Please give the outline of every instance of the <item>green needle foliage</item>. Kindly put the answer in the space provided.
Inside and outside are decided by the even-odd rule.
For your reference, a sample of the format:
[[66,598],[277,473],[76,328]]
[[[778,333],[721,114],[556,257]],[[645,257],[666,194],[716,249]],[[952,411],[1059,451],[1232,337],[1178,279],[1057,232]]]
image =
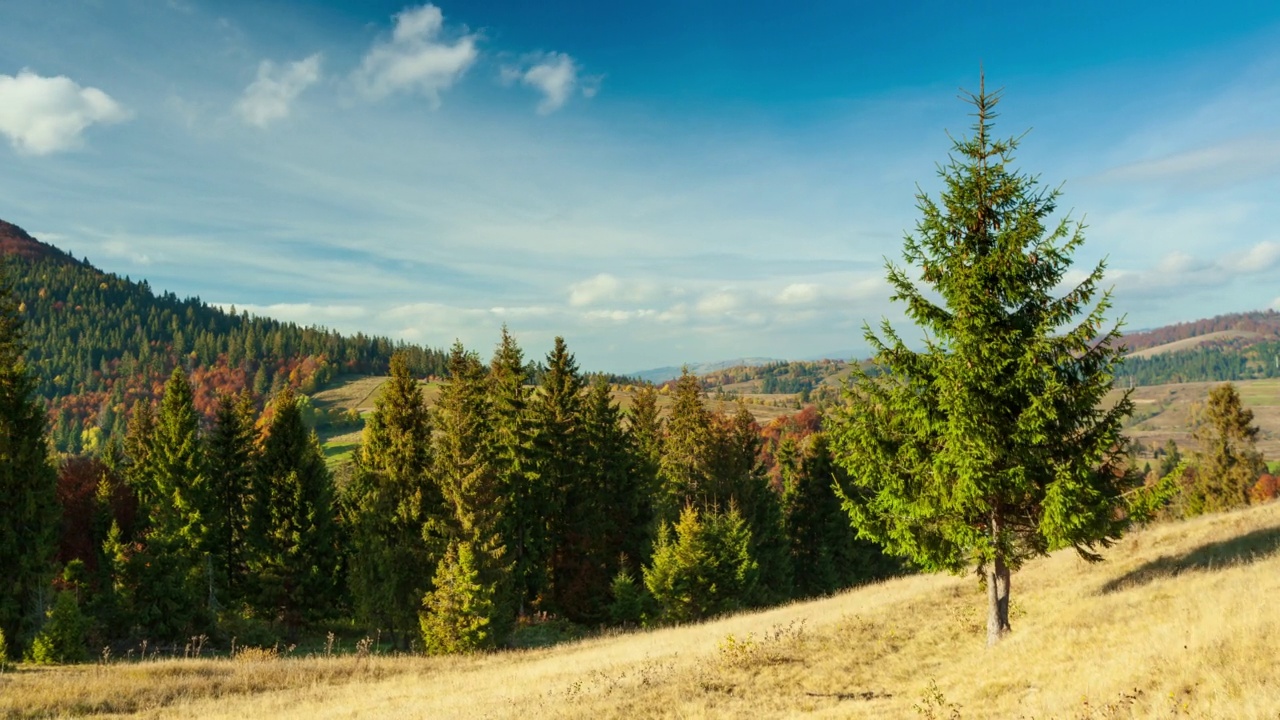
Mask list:
[[24,359],[25,346],[22,335],[22,319],[6,267],[0,263],[0,631],[9,641],[8,652],[16,655],[21,644],[32,636],[43,615],[42,598],[51,570],[50,564],[59,520],[59,508],[55,497],[57,477],[48,457],[45,408],[35,397],[35,382]]
[[844,505],[861,534],[922,567],[957,572],[975,566],[988,585],[988,644],[994,644],[1008,629],[1009,577],[1028,558],[1069,546],[1091,561],[1152,507],[1153,493],[1141,491],[1141,478],[1126,469],[1121,423],[1133,408],[1127,393],[1109,407],[1102,406],[1123,353],[1118,324],[1106,328],[1109,292],[1095,300],[1104,269],[1102,262],[1063,295],[1056,295],[1084,238],[1082,225],[1067,218],[1053,221],[1060,193],[1009,167],[1018,141],[995,139],[991,133],[999,93],[966,96],[976,110],[972,136],[954,141],[951,161],[939,171],[945,187],[937,201],[922,192],[917,198],[922,217],[903,247],[909,270],[888,262],[888,280],[908,316],[925,333],[924,350],[914,351],[885,320],[879,336],[868,327],[865,334],[874,351],[875,377],[855,367],[846,395],[847,407],[835,417],[834,448],[852,483]]
[[336,603],[336,578],[339,568],[337,527],[334,521],[333,484],[315,434],[304,424],[296,395],[286,387],[273,401],[274,411],[263,445],[255,486],[255,508],[250,532],[256,549],[248,568],[257,588],[257,608],[269,618],[280,620],[291,635],[304,625],[328,616]]
[[441,492],[431,475],[431,423],[423,393],[410,371],[405,355],[398,353],[391,358],[391,379],[385,384],[364,431],[363,442],[355,456],[354,469],[347,498],[351,537],[349,578],[356,610],[362,620],[390,629],[394,640],[403,645],[417,624],[419,608],[443,549],[438,541],[447,512]]

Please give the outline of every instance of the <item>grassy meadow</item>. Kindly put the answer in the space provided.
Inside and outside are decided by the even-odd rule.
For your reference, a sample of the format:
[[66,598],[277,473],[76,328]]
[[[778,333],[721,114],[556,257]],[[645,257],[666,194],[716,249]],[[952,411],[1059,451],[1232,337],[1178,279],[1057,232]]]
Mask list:
[[0,676],[0,718],[94,715],[108,717],[300,718],[401,717],[406,718],[555,717],[578,718],[712,717],[969,718],[1276,718],[1280,712],[1280,678],[1273,667],[1280,641],[1280,617],[1268,605],[1280,588],[1280,502],[1243,510],[1154,526],[1124,538],[1100,564],[1085,564],[1068,550],[1029,564],[1013,577],[1013,633],[995,649],[985,648],[985,599],[973,577],[926,575],[901,578],[822,599],[687,626],[598,637],[549,648],[450,658],[400,657],[354,654],[298,657],[252,652],[235,659],[162,660],[46,668],[24,666]]

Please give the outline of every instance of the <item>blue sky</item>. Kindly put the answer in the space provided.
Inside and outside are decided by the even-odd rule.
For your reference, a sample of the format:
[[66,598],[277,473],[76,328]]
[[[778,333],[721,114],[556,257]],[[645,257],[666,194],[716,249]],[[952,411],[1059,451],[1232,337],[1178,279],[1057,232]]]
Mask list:
[[585,368],[619,371],[745,356],[863,355],[862,322],[901,318],[883,280],[884,257],[898,259],[902,235],[915,225],[915,188],[937,191],[936,165],[970,121],[956,91],[977,86],[979,67],[1006,93],[997,130],[1025,136],[1018,165],[1064,191],[1062,207],[1088,223],[1080,269],[1106,256],[1117,310],[1136,328],[1278,305],[1280,250],[1280,6],[1275,3],[1048,3],[850,3],[575,2],[303,3],[178,0],[0,2],[0,216],[107,270],[149,280],[153,287],[292,320],[446,346],[456,338],[487,355],[505,322],[535,357],[563,334]]

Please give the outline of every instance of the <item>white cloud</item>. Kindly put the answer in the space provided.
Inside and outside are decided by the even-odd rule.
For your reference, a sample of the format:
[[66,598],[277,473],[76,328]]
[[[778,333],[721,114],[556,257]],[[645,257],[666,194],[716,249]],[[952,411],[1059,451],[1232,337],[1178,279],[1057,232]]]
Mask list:
[[451,87],[478,58],[476,34],[465,34],[451,42],[441,38],[444,22],[442,11],[431,3],[417,7],[408,8],[395,15],[395,26],[390,40],[378,42],[365,56],[353,79],[360,90],[371,99],[380,99],[398,91],[419,91],[438,107],[440,102],[440,92]]
[[289,115],[291,105],[302,92],[320,79],[321,54],[317,53],[279,68],[269,60],[263,60],[259,66],[256,80],[247,87],[244,94],[236,105],[236,111],[246,123],[262,128]]
[[550,114],[563,106],[577,88],[581,87],[582,96],[589,98],[594,97],[598,91],[600,78],[594,77],[585,80],[579,77],[580,66],[572,57],[564,53],[553,52],[527,56],[521,65],[502,67],[501,76],[504,83],[511,84],[517,81],[540,92],[543,98],[537,107],[538,114]]
[[739,307],[741,300],[736,294],[725,290],[710,293],[702,297],[697,304],[697,312],[707,315],[718,315],[730,312]]
[[[569,288],[569,304],[573,307],[581,307],[613,301],[627,303],[642,303],[655,298],[660,294],[659,286],[653,282],[645,280],[622,280],[609,273],[601,273],[589,279],[571,284]],[[666,293],[672,296],[682,295],[684,290],[670,287]]]
[[812,283],[792,283],[786,287],[776,296],[776,300],[779,304],[790,305],[806,304],[817,300],[819,296],[819,290],[818,286]]
[[104,92],[96,88],[81,86],[65,76],[43,77],[23,68],[16,76],[0,75],[0,130],[19,152],[40,155],[77,148],[82,144],[81,133],[93,123],[109,124],[127,120],[132,114]]

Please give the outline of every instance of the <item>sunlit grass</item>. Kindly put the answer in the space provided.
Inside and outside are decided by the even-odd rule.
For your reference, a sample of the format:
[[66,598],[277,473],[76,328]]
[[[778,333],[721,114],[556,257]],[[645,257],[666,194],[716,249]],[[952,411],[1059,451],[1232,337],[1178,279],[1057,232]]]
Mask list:
[[682,717],[1061,718],[1275,718],[1280,704],[1280,682],[1273,668],[1280,641],[1280,619],[1268,603],[1280,590],[1280,503],[1162,526],[1132,535],[1108,552],[1108,561],[1090,566],[1066,551],[1032,563],[1014,576],[1013,634],[995,649],[985,649],[984,598],[972,577],[917,576],[898,579],[827,598],[691,626],[601,637],[550,648],[458,658],[384,657],[285,658],[248,663],[225,660],[162,661],[19,671],[0,677],[0,718],[117,712],[148,717],[563,717],[586,718]]

